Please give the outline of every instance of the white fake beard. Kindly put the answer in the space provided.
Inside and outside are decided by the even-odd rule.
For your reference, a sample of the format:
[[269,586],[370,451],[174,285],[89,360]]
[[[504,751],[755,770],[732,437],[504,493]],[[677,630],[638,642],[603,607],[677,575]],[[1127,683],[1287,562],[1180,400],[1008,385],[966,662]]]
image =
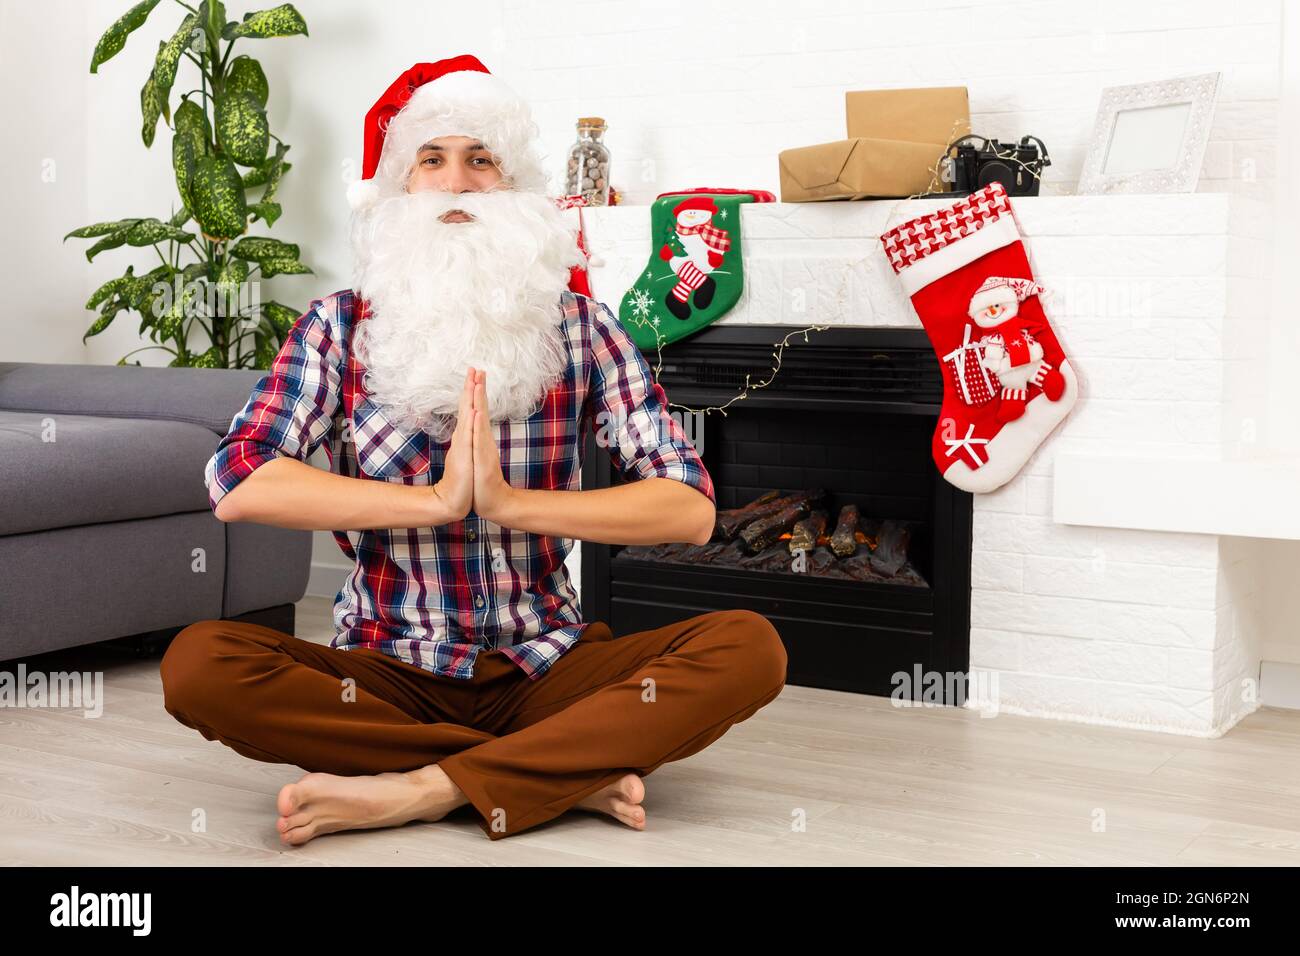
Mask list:
[[[395,426],[405,431],[425,430],[442,442],[450,438],[469,366],[484,369],[491,422],[524,418],[533,413],[567,368],[568,350],[558,327],[563,319],[559,299],[569,284],[569,268],[582,262],[575,233],[556,204],[546,196],[502,187],[484,192],[421,191],[382,199],[353,215],[349,234],[354,258],[353,291],[369,302],[369,316],[357,326],[353,350],[369,374],[364,384]],[[467,222],[441,222],[439,215],[457,208],[475,218]]]

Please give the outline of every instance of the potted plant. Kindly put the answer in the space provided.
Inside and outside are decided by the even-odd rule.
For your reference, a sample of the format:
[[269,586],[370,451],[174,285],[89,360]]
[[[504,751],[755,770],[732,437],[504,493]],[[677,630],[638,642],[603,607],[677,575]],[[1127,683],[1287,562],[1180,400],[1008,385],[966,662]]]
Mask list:
[[[260,281],[276,275],[310,273],[295,244],[247,233],[259,221],[269,230],[282,212],[275,193],[291,165],[284,159],[290,147],[270,131],[266,111],[268,84],[260,63],[248,55],[231,56],[236,41],[308,34],[304,19],[291,4],[245,14],[242,21],[228,21],[222,0],[204,0],[196,7],[177,1],[186,13],[169,40],[159,42],[156,59],[140,93],[143,144],[151,148],[160,117],[172,128],[172,160],[180,206],[169,218],[129,218],[83,226],[64,236],[98,239],[86,252],[88,261],[109,248],[154,246],[160,264],[140,275],[129,265],[124,274],[99,286],[85,306],[99,313],[82,340],[102,332],[120,312],[139,312],[141,333],[156,343],[128,352],[119,365],[137,352],[160,348],[172,353],[170,365],[221,368],[267,368],[302,310],[261,299]],[[143,25],[160,0],[142,0],[106,30],[93,52],[90,73],[121,51],[129,35]],[[171,92],[183,57],[197,66],[199,87],[182,95],[174,112],[170,107]],[[189,345],[194,322],[203,330],[203,345],[193,349]]]

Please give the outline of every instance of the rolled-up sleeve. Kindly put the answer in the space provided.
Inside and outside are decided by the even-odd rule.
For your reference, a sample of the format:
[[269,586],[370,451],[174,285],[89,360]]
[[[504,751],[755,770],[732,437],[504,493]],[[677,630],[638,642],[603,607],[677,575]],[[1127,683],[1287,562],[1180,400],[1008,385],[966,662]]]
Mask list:
[[259,466],[278,457],[291,457],[305,462],[328,435],[340,402],[342,354],[322,313],[322,300],[314,300],[307,311],[295,322],[265,376],[257,383],[244,407],[233,417],[230,428],[205,466],[205,479],[211,508]]
[[668,399],[662,387],[654,380],[648,366],[634,342],[606,305],[589,299],[588,308],[595,306],[591,318],[593,359],[591,423],[598,445],[606,449],[619,473],[628,481],[661,476],[693,486],[717,506],[713,483],[694,445],[685,435],[679,422],[668,412]]

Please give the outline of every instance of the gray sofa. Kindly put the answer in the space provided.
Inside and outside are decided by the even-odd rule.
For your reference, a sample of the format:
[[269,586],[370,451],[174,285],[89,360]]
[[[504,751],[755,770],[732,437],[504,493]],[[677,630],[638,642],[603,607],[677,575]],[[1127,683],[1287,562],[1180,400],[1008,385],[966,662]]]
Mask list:
[[293,633],[293,603],[305,594],[310,568],[312,533],[246,523],[222,523],[211,514],[203,468],[263,373],[258,371],[0,362],[0,661],[133,635],[166,636],[195,621],[213,618],[252,620]]

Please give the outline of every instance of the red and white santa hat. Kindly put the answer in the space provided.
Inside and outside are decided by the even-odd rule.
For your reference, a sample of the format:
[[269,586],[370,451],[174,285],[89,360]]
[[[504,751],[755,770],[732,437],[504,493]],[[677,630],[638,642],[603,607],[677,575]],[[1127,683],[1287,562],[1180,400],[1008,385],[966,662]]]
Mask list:
[[494,153],[505,177],[515,189],[545,193],[548,181],[534,149],[539,132],[527,103],[472,55],[464,54],[430,63],[417,63],[400,75],[366,113],[361,177],[348,184],[347,197],[351,209],[362,210],[379,199],[401,194],[420,145],[440,136],[467,136],[477,138]]
[[992,305],[998,304],[1009,305],[1025,301],[1029,296],[1041,293],[1045,290],[1039,283],[1029,279],[1014,277],[988,276],[971,298],[967,313],[972,317]]

